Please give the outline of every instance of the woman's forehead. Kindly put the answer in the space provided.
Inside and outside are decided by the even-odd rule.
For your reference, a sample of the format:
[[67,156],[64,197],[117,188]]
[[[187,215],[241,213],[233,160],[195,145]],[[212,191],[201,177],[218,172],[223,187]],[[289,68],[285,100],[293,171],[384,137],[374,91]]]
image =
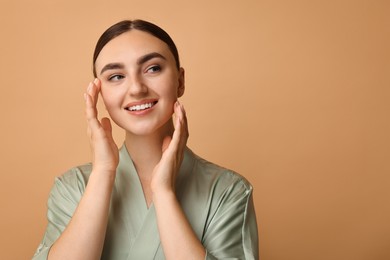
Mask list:
[[155,52],[160,53],[164,56],[170,56],[166,59],[173,59],[173,55],[171,53],[167,44],[156,37],[146,32],[134,29],[124,33],[116,37],[107,43],[102,49],[96,61],[96,66],[102,65],[102,63],[109,62],[113,59],[126,59],[132,58],[137,59],[137,57],[145,55],[145,54]]

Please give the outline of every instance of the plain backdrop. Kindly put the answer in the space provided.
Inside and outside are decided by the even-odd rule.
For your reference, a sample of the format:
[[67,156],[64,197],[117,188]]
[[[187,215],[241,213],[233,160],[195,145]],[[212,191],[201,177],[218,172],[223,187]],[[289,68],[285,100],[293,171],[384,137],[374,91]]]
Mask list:
[[[204,158],[234,170],[246,177],[255,186],[254,198],[260,235],[261,260],[329,259],[380,260],[390,259],[390,53],[390,3],[385,0],[297,0],[190,1],[90,0],[78,1],[60,0],[0,1],[0,118],[1,122],[0,149],[1,156],[0,193],[1,220],[0,225],[0,259],[30,259],[42,238],[46,224],[46,201],[55,177],[72,167],[90,161],[89,145],[86,134],[83,94],[88,83],[92,80],[91,63],[93,48],[99,36],[107,27],[120,20],[140,18],[152,21],[166,29],[176,41],[186,73],[186,92],[181,101],[187,110],[190,128],[189,147]],[[115,138],[121,146],[123,134],[115,128]],[[104,107],[100,104],[100,115],[106,115]]]

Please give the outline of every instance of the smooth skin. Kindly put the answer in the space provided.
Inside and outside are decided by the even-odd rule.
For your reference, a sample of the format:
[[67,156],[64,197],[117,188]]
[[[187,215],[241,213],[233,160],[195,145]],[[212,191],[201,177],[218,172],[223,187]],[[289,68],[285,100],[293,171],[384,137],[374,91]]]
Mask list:
[[[144,191],[145,201],[149,207],[152,203],[156,211],[159,234],[166,259],[205,259],[206,251],[194,233],[177,199],[175,192],[175,180],[182,161],[188,137],[188,126],[184,108],[176,99],[184,94],[184,70],[175,68],[174,58],[165,44],[158,39],[144,32],[133,30],[115,38],[104,47],[96,63],[96,68],[99,73],[105,65],[115,63],[121,66],[101,72],[96,80],[90,83],[84,96],[86,105],[86,116],[91,147],[93,169],[83,196],[69,224],[49,252],[49,259],[80,259],[84,260],[100,259],[104,243],[111,197],[118,161],[118,148],[113,139],[110,119],[106,118],[99,120],[96,105],[100,93],[111,118],[126,131],[125,143],[137,170]],[[142,102],[142,100],[158,100],[154,107],[143,114],[129,112],[125,107],[133,102]],[[139,58],[151,53],[160,53],[162,57],[154,57],[140,64]],[[172,120],[172,113],[176,114]]]

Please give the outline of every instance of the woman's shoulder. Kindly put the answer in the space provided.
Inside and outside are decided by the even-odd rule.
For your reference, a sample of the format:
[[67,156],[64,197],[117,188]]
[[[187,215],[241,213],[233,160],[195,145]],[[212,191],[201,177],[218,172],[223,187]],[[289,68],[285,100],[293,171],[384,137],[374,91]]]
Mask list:
[[59,184],[71,187],[77,187],[83,189],[85,189],[86,183],[87,183],[92,170],[92,165],[91,163],[87,163],[85,164],[76,166],[69,169],[59,176],[58,175],[55,179],[55,183],[58,185]]
[[188,149],[189,150],[189,154],[193,159],[193,171],[192,175],[200,178],[203,180],[205,180],[214,186],[226,189],[226,188],[233,187],[247,191],[251,191],[253,188],[251,184],[245,177],[234,170],[225,167],[218,164],[205,159]]
[[81,198],[85,190],[89,177],[92,168],[91,164],[86,164],[74,167],[69,169],[62,174],[54,178],[54,183],[51,189],[48,201],[48,206],[52,209],[60,207],[70,209],[70,211],[73,211],[78,202]]

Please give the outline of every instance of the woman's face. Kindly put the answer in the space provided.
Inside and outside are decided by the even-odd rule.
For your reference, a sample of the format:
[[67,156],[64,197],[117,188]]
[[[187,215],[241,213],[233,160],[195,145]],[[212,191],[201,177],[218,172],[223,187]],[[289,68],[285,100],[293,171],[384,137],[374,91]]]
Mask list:
[[101,81],[101,92],[104,103],[108,112],[115,123],[127,131],[137,135],[145,135],[153,133],[169,123],[173,112],[173,106],[178,97],[182,96],[184,92],[184,69],[177,70],[174,58],[167,45],[159,39],[145,32],[137,30],[132,30],[118,36],[106,44],[100,53],[96,61],[95,65],[97,76]]

